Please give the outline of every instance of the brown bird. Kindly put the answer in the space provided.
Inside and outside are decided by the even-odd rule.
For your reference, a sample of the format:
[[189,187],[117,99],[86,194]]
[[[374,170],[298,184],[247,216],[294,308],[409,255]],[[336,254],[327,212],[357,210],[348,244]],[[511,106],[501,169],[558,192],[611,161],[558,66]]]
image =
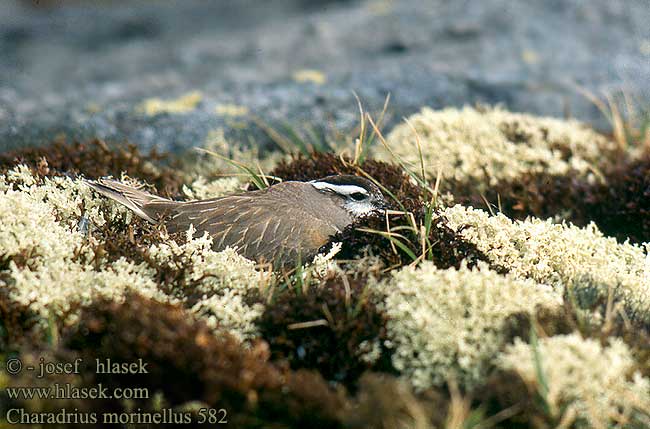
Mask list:
[[102,179],[87,182],[93,189],[131,209],[134,213],[152,223],[162,221],[170,233],[188,230],[191,224],[201,236],[207,231],[213,239],[213,249],[219,251],[231,246],[247,258],[262,262],[271,262],[277,267],[292,267],[299,262],[309,261],[323,245],[327,244],[332,236],[362,218],[387,208],[387,203],[378,186],[363,177],[349,175],[335,175],[308,182],[286,181],[264,189],[224,197],[194,201],[175,201],[154,195],[111,179]]

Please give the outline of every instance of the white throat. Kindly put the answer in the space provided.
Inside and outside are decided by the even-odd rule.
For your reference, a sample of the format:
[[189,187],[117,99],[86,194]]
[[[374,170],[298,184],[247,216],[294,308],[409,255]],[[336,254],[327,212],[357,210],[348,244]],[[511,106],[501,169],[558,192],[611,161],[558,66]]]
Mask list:
[[377,210],[373,205],[367,202],[361,202],[351,201],[344,204],[344,208],[355,218],[371,214],[372,213]]

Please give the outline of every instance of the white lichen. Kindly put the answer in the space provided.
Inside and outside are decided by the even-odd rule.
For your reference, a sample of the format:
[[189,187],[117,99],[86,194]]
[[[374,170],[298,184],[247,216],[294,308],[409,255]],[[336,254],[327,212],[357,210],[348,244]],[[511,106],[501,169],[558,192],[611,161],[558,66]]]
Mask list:
[[[199,299],[189,305],[194,313],[219,331],[226,330],[243,339],[250,338],[256,334],[253,321],[261,315],[264,307],[260,304],[247,304],[244,299],[248,290],[265,287],[271,280],[269,275],[256,269],[255,264],[239,255],[231,248],[218,253],[211,249],[212,241],[208,236],[193,238],[194,231],[188,231],[188,241],[180,246],[169,238],[164,242],[150,247],[149,255],[160,267],[155,267],[145,263],[136,264],[123,258],[111,262],[94,251],[101,243],[92,234],[87,234],[79,229],[80,219],[84,218],[91,228],[117,222],[129,223],[132,214],[122,206],[96,194],[82,181],[64,177],[36,178],[26,166],[18,166],[0,177],[3,187],[0,199],[0,258],[8,262],[0,287],[7,288],[9,297],[14,303],[25,306],[41,317],[43,324],[52,317],[58,318],[65,323],[73,323],[82,308],[103,297],[120,303],[130,291],[163,302],[184,302],[189,295]],[[192,289],[179,292],[177,287],[171,293],[156,283],[156,268],[166,267],[172,270],[185,270],[186,285],[192,285]]]
[[[409,124],[397,125],[387,137],[387,141],[393,153],[419,172],[420,158],[417,142],[419,138],[423,160],[430,180],[435,180],[439,171],[446,179],[475,185],[480,192],[502,180],[514,181],[524,173],[542,173],[550,175],[563,175],[572,170],[586,178],[594,178],[593,172],[603,161],[604,154],[615,150],[614,143],[575,120],[564,120],[513,113],[497,108],[477,109],[466,107],[462,109],[448,108],[437,111],[427,108],[409,118]],[[378,148],[377,154],[384,159],[393,160],[393,154],[382,148]],[[449,181],[442,181],[443,190]]]
[[221,197],[242,192],[243,183],[238,177],[229,177],[213,180],[208,182],[204,177],[199,177],[189,185],[183,185],[183,193],[191,200],[200,200]]
[[5,279],[0,286],[7,288],[9,297],[13,302],[28,307],[44,320],[56,315],[67,323],[75,318],[79,309],[99,298],[122,299],[127,291],[131,290],[159,300],[168,299],[159,292],[148,268],[122,259],[109,263],[100,262],[97,267],[81,262],[93,260],[95,256],[92,245],[97,243],[90,237],[86,237],[76,229],[83,207],[94,222],[106,222],[107,212],[101,212],[102,203],[91,195],[85,184],[66,177],[44,178],[41,183],[25,168],[18,166],[3,177],[8,185],[0,195],[0,258],[8,261]]
[[394,349],[393,362],[395,368],[404,374],[417,389],[425,389],[434,385],[439,385],[452,378],[469,387],[475,385],[483,380],[491,362],[503,344],[502,324],[511,314],[523,312],[532,313],[537,306],[555,307],[561,304],[561,298],[551,288],[534,282],[501,275],[481,264],[480,269],[469,269],[464,266],[459,269],[438,270],[433,263],[425,261],[418,268],[406,267],[394,272],[390,280],[379,284],[380,291],[385,295],[383,308],[388,318],[387,326],[389,338],[388,346]]
[[534,218],[523,221],[514,221],[501,214],[493,216],[482,210],[457,205],[447,209],[441,213],[448,221],[449,226],[460,233],[463,238],[475,244],[494,264],[507,268],[513,275],[552,285],[559,290],[567,289],[585,305],[599,299],[606,298],[611,291],[616,299],[622,301],[630,317],[650,319],[650,290],[645,275],[646,252],[644,248],[627,243],[618,243],[615,238],[604,236],[593,223],[583,228],[565,224],[559,224]]
[[253,321],[261,315],[264,307],[260,304],[246,304],[244,299],[249,292],[255,290],[265,290],[270,280],[265,272],[257,270],[255,263],[238,254],[234,249],[228,248],[219,252],[212,250],[212,239],[207,233],[199,237],[194,237],[195,230],[191,227],[187,234],[187,241],[181,245],[171,240],[149,247],[149,253],[153,260],[172,269],[186,269],[186,290],[175,290],[181,297],[200,296],[199,301],[191,307],[192,311],[206,320],[217,330],[226,330],[242,338],[251,338],[256,332]]
[[[497,364],[500,368],[517,372],[533,392],[538,392],[548,406],[549,414],[558,421],[562,420],[565,427],[592,428],[610,428],[647,427],[650,423],[650,381],[635,370],[635,361],[628,346],[621,339],[611,338],[608,345],[604,346],[597,340],[583,338],[577,333],[540,339],[536,349],[518,339],[497,360]],[[540,376],[544,381],[543,387]]]

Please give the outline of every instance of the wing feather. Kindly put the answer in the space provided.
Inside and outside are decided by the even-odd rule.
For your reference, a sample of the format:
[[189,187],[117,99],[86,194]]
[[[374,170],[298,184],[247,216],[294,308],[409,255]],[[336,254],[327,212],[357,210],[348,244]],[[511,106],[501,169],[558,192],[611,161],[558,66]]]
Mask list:
[[213,239],[213,248],[219,251],[231,246],[247,258],[258,261],[273,262],[277,265],[292,267],[299,258],[303,263],[310,259],[321,246],[337,231],[328,223],[304,211],[300,193],[278,196],[273,188],[261,191],[253,191],[243,195],[228,196],[216,199],[178,203],[172,206],[154,200],[143,208],[153,215],[160,210],[171,210],[171,216],[166,224],[169,232],[186,231],[192,223],[199,236],[207,231]]

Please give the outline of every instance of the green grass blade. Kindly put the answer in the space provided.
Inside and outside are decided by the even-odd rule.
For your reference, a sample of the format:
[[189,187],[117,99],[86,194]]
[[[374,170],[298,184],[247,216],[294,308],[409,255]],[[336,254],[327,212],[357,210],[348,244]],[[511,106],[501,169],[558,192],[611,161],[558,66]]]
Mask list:
[[202,148],[197,147],[196,150],[202,152],[206,153],[219,158],[223,160],[234,167],[242,171],[247,174],[258,189],[264,189],[267,187],[264,179],[263,179],[251,168],[240,162],[234,160],[215,152]]

